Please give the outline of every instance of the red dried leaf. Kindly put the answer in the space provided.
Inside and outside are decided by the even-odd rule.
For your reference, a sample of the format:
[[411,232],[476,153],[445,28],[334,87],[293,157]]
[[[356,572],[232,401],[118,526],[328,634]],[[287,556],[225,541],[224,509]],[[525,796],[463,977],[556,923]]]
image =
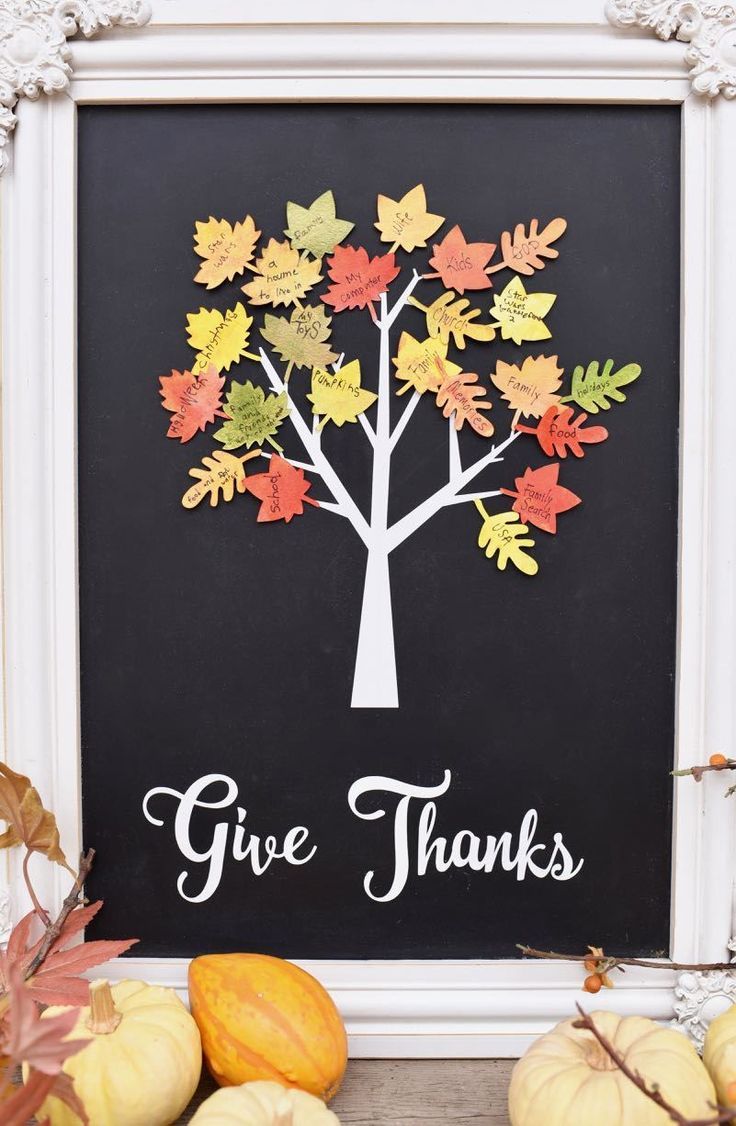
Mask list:
[[577,419],[573,421],[573,408],[551,406],[541,419],[536,429],[517,424],[516,431],[536,436],[541,447],[547,456],[555,456],[565,459],[568,449],[577,457],[584,457],[583,445],[600,443],[608,438],[608,430],[601,426],[583,426],[588,416],[585,412],[581,412]]
[[28,1121],[34,1117],[35,1112],[42,1104],[54,1086],[58,1077],[33,1070],[24,1085],[16,1090],[10,1098],[2,1103],[2,1120],[3,1126],[27,1126]]
[[35,911],[31,911],[16,924],[9,937],[5,953],[8,962],[12,964],[22,961],[27,953],[33,924],[37,917]]
[[50,1093],[64,1104],[79,1118],[81,1126],[89,1126],[89,1120],[82,1102],[74,1088],[72,1077],[64,1072],[57,1076],[52,1089]]
[[65,1060],[86,1046],[87,1040],[68,1040],[64,1038],[74,1029],[79,1012],[75,1009],[42,1020],[29,988],[23,981],[21,971],[16,965],[10,969],[10,1034],[8,1042],[8,1054],[16,1063],[24,1062],[36,1070],[50,1076],[59,1075]]
[[328,272],[333,282],[321,299],[327,304],[333,306],[336,312],[347,309],[368,307],[371,315],[375,320],[374,302],[387,291],[389,283],[395,279],[400,271],[396,264],[393,252],[371,258],[365,249],[348,246],[337,246],[333,255],[327,260]]
[[259,523],[283,519],[288,524],[294,515],[303,513],[303,502],[319,508],[319,503],[305,495],[311,487],[311,482],[305,478],[303,470],[292,465],[277,455],[272,455],[269,470],[263,473],[250,476],[246,480],[246,489],[262,501],[257,519]]
[[462,294],[467,290],[478,290],[490,288],[493,283],[484,271],[496,248],[496,244],[477,242],[468,244],[460,227],[456,224],[439,244],[433,246],[434,253],[429,262],[438,273],[425,275],[425,277],[440,277],[446,288],[455,290],[458,294]]
[[47,956],[41,967],[27,982],[36,999],[44,1004],[87,1004],[88,981],[76,976],[126,952],[138,939],[116,941],[98,940],[78,944],[68,949],[56,949]]
[[172,375],[160,377],[162,402],[165,409],[174,412],[167,434],[169,438],[179,439],[183,443],[189,441],[199,431],[204,431],[208,423],[214,422],[216,417],[228,417],[222,410],[222,392],[226,377],[219,377],[215,367],[211,365],[201,375],[195,375],[188,371],[180,372],[172,369]]
[[86,1006],[89,1002],[89,981],[83,978],[69,976],[55,975],[45,980],[34,975],[27,982],[27,986],[35,1001],[41,1005]]
[[73,937],[80,933],[92,920],[97,914],[103,905],[103,901],[99,900],[90,904],[74,908],[65,921],[58,937],[50,948],[49,953],[53,953],[60,948]]
[[523,476],[515,478],[516,492],[502,488],[500,492],[516,499],[511,509],[518,513],[522,520],[552,534],[556,533],[557,527],[556,521],[557,515],[581,503],[581,499],[569,490],[557,484],[560,466],[557,462],[534,470],[527,466]]

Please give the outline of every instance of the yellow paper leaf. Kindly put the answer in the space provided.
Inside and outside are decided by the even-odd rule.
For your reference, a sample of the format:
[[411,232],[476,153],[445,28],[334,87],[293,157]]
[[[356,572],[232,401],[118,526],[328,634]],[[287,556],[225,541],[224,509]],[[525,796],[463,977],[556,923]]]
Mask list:
[[324,416],[319,426],[320,431],[328,420],[333,421],[340,428],[345,422],[356,423],[359,415],[376,401],[378,395],[361,388],[360,361],[356,359],[345,365],[335,373],[321,368],[315,368],[312,373],[311,392],[306,398],[313,404],[312,414]]
[[246,472],[243,463],[261,455],[262,451],[260,449],[251,451],[240,457],[220,450],[213,451],[212,456],[203,457],[202,462],[205,468],[196,467],[189,470],[189,475],[198,481],[187,490],[182,499],[182,505],[186,508],[191,509],[197,506],[205,496],[209,494],[211,507],[216,506],[221,496],[226,503],[232,500],[236,491],[241,494],[246,491]]
[[408,192],[398,201],[379,194],[377,201],[378,220],[375,224],[381,235],[381,241],[392,243],[392,251],[400,247],[409,252],[419,247],[426,247],[428,238],[437,231],[444,221],[444,217],[428,212],[424,186],[419,184]]
[[279,242],[271,237],[262,256],[256,260],[255,268],[256,277],[241,288],[253,305],[271,304],[275,306],[298,303],[312,287],[321,280],[320,261],[303,256],[286,241]]
[[298,368],[319,366],[324,368],[338,359],[337,353],[333,352],[328,342],[331,332],[331,319],[323,305],[313,306],[307,305],[293,308],[289,319],[266,313],[260,334],[272,345],[288,365],[285,377],[287,383],[294,365]]
[[0,849],[22,844],[29,850],[44,853],[50,861],[56,862],[70,870],[60,846],[59,833],[54,814],[44,808],[40,796],[28,777],[16,772],[0,761],[0,820],[7,822],[7,829],[0,837]]
[[546,357],[541,355],[536,357],[527,356],[520,367],[498,360],[495,374],[491,373],[491,379],[495,386],[503,392],[502,398],[506,401],[511,409],[527,417],[532,416],[540,419],[551,406],[557,405],[560,401],[560,396],[555,393],[560,387],[563,370],[557,366],[557,356]]
[[254,220],[249,215],[241,222],[237,222],[234,227],[225,219],[218,220],[211,216],[207,222],[196,222],[194,250],[204,261],[195,277],[195,281],[206,285],[207,289],[214,289],[226,280],[230,281],[238,274],[243,273],[245,266],[252,260],[257,241],[261,232],[256,230]]
[[535,540],[525,537],[529,530],[528,526],[519,522],[519,513],[508,511],[493,515],[489,514],[480,500],[475,500],[475,505],[484,520],[478,538],[478,545],[489,559],[495,559],[498,570],[504,570],[509,560],[523,573],[532,576],[538,572],[538,565],[536,560],[523,549],[534,546]]
[[398,355],[392,361],[396,368],[395,377],[405,383],[396,393],[401,396],[410,388],[422,394],[426,391],[438,392],[443,376],[437,365],[437,359],[443,362],[445,371],[450,376],[458,375],[463,368],[446,359],[449,343],[436,337],[429,337],[422,341],[417,340],[407,332],[402,332],[398,347]]
[[214,367],[217,373],[227,369],[244,357],[258,359],[246,351],[252,319],[248,314],[243,304],[239,302],[234,309],[222,313],[217,310],[208,310],[201,308],[197,314],[188,314],[187,321],[188,342],[198,353],[190,371],[197,376],[207,371],[210,366]]
[[334,196],[330,189],[321,195],[307,208],[292,202],[287,202],[287,218],[288,228],[284,232],[294,248],[306,250],[316,258],[321,258],[327,253],[333,252],[335,248],[350,232],[355,227],[353,223],[337,218]]
[[408,299],[408,303],[425,312],[426,316],[427,330],[431,337],[438,337],[445,344],[449,343],[450,335],[454,338],[456,346],[462,351],[465,347],[465,337],[478,341],[492,341],[495,336],[495,327],[490,324],[477,324],[472,322],[480,315],[480,309],[469,308],[470,303],[467,298],[457,298],[455,291],[446,291],[428,307],[424,305],[412,296]]
[[556,300],[556,295],[548,293],[528,293],[519,277],[515,277],[507,285],[501,293],[495,296],[491,314],[497,318],[494,327],[501,329],[503,339],[511,339],[517,344],[527,341],[535,341],[549,338],[551,334],[544,322],[544,318]]

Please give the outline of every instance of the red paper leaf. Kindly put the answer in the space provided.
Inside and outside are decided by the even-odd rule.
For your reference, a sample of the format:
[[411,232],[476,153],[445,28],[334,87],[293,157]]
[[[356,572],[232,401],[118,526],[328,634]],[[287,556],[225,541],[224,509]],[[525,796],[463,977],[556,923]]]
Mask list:
[[440,277],[446,288],[455,290],[458,294],[462,294],[467,290],[478,290],[490,288],[492,284],[490,279],[484,270],[496,248],[496,244],[477,242],[468,244],[460,227],[456,225],[448,233],[440,244],[434,244],[434,253],[429,262],[437,272],[424,277]]
[[515,478],[516,492],[502,488],[500,492],[508,496],[517,497],[511,509],[518,513],[522,520],[552,534],[556,533],[557,528],[556,521],[557,515],[581,503],[581,499],[569,490],[557,484],[560,465],[555,463],[534,470],[527,466],[523,476]]
[[7,1051],[15,1062],[23,1062],[50,1077],[59,1074],[66,1059],[86,1046],[87,1039],[65,1040],[76,1024],[78,1015],[76,1008],[42,1020],[29,988],[23,982],[21,971],[16,965],[10,968],[10,1033]]
[[214,422],[216,417],[228,417],[221,409],[222,391],[226,378],[218,376],[216,368],[211,365],[202,374],[195,375],[188,371],[181,372],[173,370],[171,376],[160,377],[162,402],[165,409],[174,412],[167,434],[169,438],[179,439],[183,443],[190,440],[199,430],[204,431],[208,423]]
[[541,419],[536,429],[517,424],[516,431],[536,436],[541,447],[547,456],[555,456],[565,459],[568,449],[577,457],[584,457],[583,444],[597,444],[608,438],[608,431],[602,426],[583,426],[588,416],[585,412],[581,412],[577,419],[573,421],[574,408],[551,406]]
[[246,480],[246,489],[262,501],[257,520],[259,522],[267,522],[284,519],[287,524],[294,515],[302,515],[304,502],[319,508],[319,502],[306,496],[306,492],[311,488],[311,482],[305,478],[303,470],[292,465],[277,455],[273,455],[270,460],[269,470],[263,473],[249,476]]
[[393,252],[371,258],[365,249],[348,246],[337,246],[333,255],[327,260],[328,272],[333,282],[321,299],[327,304],[333,306],[336,312],[347,309],[368,307],[371,315],[375,319],[374,303],[382,293],[387,291],[389,283],[395,279],[400,271],[395,264],[395,257]]

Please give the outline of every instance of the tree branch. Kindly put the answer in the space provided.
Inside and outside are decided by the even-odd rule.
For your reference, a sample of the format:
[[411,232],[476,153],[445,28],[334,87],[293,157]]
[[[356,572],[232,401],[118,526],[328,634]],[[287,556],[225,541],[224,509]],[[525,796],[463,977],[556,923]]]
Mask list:
[[79,872],[70,891],[64,900],[62,907],[55,921],[47,927],[39,949],[25,971],[26,981],[34,974],[46,958],[52,945],[58,938],[68,917],[78,904],[82,895],[84,883],[91,869],[94,860],[95,850],[90,848],[87,853],[80,856]]
[[414,392],[406,405],[402,414],[391,435],[390,442],[390,448],[393,449],[399,440],[420,400],[421,396],[418,390]]
[[388,330],[392,325],[408,300],[416,286],[421,279],[421,275],[414,269],[412,278],[392,307],[391,312],[387,313],[382,307],[381,326]]
[[625,966],[645,968],[684,971],[736,971],[736,963],[729,962],[721,963],[682,963],[665,960],[652,960],[640,959],[623,956],[609,955],[599,958],[591,952],[581,955],[574,955],[540,950],[521,944],[515,944],[524,956],[540,959],[579,962],[594,961],[604,963],[607,970],[619,968]]
[[446,506],[462,503],[473,502],[495,496],[501,495],[501,490],[493,490],[470,494],[461,494],[454,497],[446,502]]
[[376,437],[375,432],[368,419],[366,418],[364,413],[359,413],[358,419],[372,446],[375,447]]
[[455,412],[452,412],[448,420],[449,473],[449,480],[452,481],[462,472],[462,467],[459,448],[459,442],[458,433],[455,427]]

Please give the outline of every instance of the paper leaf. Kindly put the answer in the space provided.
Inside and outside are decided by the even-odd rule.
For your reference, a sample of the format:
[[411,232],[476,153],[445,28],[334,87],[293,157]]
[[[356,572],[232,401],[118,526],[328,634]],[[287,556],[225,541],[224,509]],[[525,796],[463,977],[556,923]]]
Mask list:
[[470,303],[467,298],[456,299],[455,291],[446,291],[427,308],[416,299],[410,296],[409,303],[425,312],[428,333],[432,337],[438,337],[446,345],[452,336],[457,347],[462,351],[465,347],[465,337],[478,341],[492,341],[495,336],[495,327],[490,324],[476,324],[472,322],[480,315],[480,309],[469,308]]
[[321,280],[320,262],[299,254],[286,240],[281,242],[271,237],[262,255],[256,260],[255,278],[241,287],[253,305],[271,304],[275,307],[298,303],[312,287]]
[[563,402],[574,401],[583,409],[594,415],[600,409],[610,409],[611,401],[626,402],[626,395],[619,389],[637,380],[642,371],[640,365],[632,362],[613,372],[614,361],[608,358],[600,372],[598,361],[591,361],[585,370],[582,366],[575,366],[572,376],[571,394],[563,399]]
[[249,214],[242,222],[237,222],[234,227],[225,219],[218,220],[211,216],[207,222],[196,222],[194,250],[204,261],[195,277],[195,281],[206,285],[207,290],[216,288],[225,281],[232,281],[237,274],[242,274],[247,264],[252,260],[260,233],[256,228],[253,220]]
[[490,560],[495,557],[498,569],[504,571],[509,560],[523,573],[532,576],[538,572],[538,565],[536,560],[523,549],[535,546],[532,538],[524,538],[529,530],[528,526],[519,522],[518,512],[510,511],[495,515],[489,515],[480,501],[475,501],[476,506],[484,519],[478,539],[478,545]]
[[502,399],[506,401],[511,409],[524,415],[539,418],[552,406],[559,403],[561,397],[555,393],[560,387],[563,370],[557,366],[557,356],[546,357],[541,355],[536,357],[527,356],[520,367],[498,360],[495,373],[491,373],[491,380],[496,387],[503,392]]
[[264,394],[264,390],[248,380],[244,385],[233,381],[226,397],[226,413],[229,420],[213,435],[228,451],[244,445],[248,447],[267,441],[280,452],[284,452],[273,440],[273,436],[289,413],[289,409],[286,392]]
[[402,332],[398,347],[398,355],[391,360],[396,368],[395,377],[405,383],[395,394],[402,395],[410,388],[422,395],[426,391],[438,392],[443,376],[436,363],[439,358],[442,362],[446,373],[450,376],[458,375],[463,369],[447,359],[448,342],[430,337],[420,342],[407,332]]
[[306,398],[313,404],[312,414],[324,416],[318,427],[320,431],[328,420],[340,427],[346,422],[357,423],[358,417],[377,400],[377,395],[361,387],[360,361],[356,359],[345,365],[335,373],[318,367],[313,370],[311,384],[311,392]]
[[549,338],[551,334],[544,322],[544,318],[556,300],[556,295],[545,293],[528,293],[519,277],[515,277],[507,285],[501,293],[495,296],[491,314],[497,318],[494,327],[501,329],[503,339],[511,339],[517,344],[527,341],[535,341]]
[[277,455],[272,455],[268,471],[249,477],[246,484],[247,490],[262,501],[257,520],[259,522],[269,522],[282,519],[288,524],[294,515],[302,515],[304,502],[319,508],[319,502],[305,495],[311,487],[311,482],[305,478],[303,471]]
[[580,504],[582,500],[572,492],[558,484],[559,464],[553,463],[534,470],[527,466],[523,476],[515,478],[516,492],[501,488],[501,493],[516,498],[512,508],[522,519],[544,531],[554,534],[557,530],[556,516]]
[[306,250],[319,260],[324,254],[332,252],[354,228],[354,223],[337,218],[333,192],[329,190],[320,195],[307,209],[293,202],[287,202],[287,219],[288,227],[285,232],[292,245],[296,249]]
[[182,505],[189,510],[195,508],[205,496],[209,494],[211,507],[216,506],[221,497],[226,503],[233,499],[236,489],[239,494],[246,492],[246,474],[244,463],[249,460],[260,456],[262,451],[258,449],[239,457],[221,450],[215,450],[211,456],[206,456],[201,460],[205,468],[191,468],[188,475],[197,479],[197,483],[191,486],[182,498]]
[[334,307],[335,313],[347,309],[368,307],[371,315],[375,319],[374,303],[381,294],[387,292],[388,286],[396,277],[400,271],[396,265],[393,252],[370,258],[365,248],[343,247],[338,246],[332,257],[327,260],[328,272],[333,283],[321,297],[322,301]]
[[544,415],[536,429],[519,425],[515,426],[518,431],[536,436],[541,447],[547,456],[566,458],[568,449],[577,457],[584,457],[583,445],[600,443],[608,438],[608,432],[603,426],[593,426],[583,427],[588,415],[581,412],[577,419],[573,420],[574,408],[552,406]]
[[440,243],[434,246],[434,253],[428,262],[438,273],[424,277],[440,277],[445,286],[462,294],[466,290],[480,290],[490,288],[492,284],[485,269],[496,248],[496,244],[479,242],[468,243],[460,227],[456,224]]
[[532,220],[527,235],[523,223],[516,225],[513,236],[507,231],[501,235],[501,251],[504,264],[522,275],[532,275],[536,270],[543,269],[546,263],[543,259],[556,259],[560,253],[550,245],[566,231],[567,224],[565,219],[559,217],[554,219],[539,233],[537,219]]
[[22,1061],[43,1074],[53,1076],[60,1073],[66,1059],[83,1049],[88,1043],[87,1039],[72,1040],[66,1039],[77,1023],[78,1011],[73,1009],[55,1016],[42,1019],[29,990],[23,982],[20,970],[16,967],[10,972],[10,1002],[12,1015],[7,1053],[16,1062]]
[[222,313],[217,310],[206,310],[202,306],[197,314],[188,314],[187,321],[188,342],[198,353],[192,368],[192,374],[201,375],[211,366],[219,373],[228,369],[248,354],[246,350],[252,318],[248,314],[243,304],[239,302],[234,309]]
[[331,332],[331,320],[323,305],[293,308],[289,320],[269,314],[265,315],[261,335],[274,347],[281,357],[288,365],[288,376],[292,367],[303,368],[325,367],[336,361],[338,357],[327,342]]
[[443,373],[443,380],[437,392],[436,405],[443,408],[443,414],[447,419],[454,413],[454,427],[459,432],[466,420],[475,432],[484,437],[490,438],[494,432],[493,422],[478,412],[491,409],[492,405],[485,397],[486,389],[477,385],[479,377],[474,373],[465,373],[455,376],[444,373],[444,366],[441,360],[436,360],[438,370]]
[[170,376],[160,377],[162,404],[165,409],[174,412],[167,434],[169,438],[179,439],[183,443],[189,441],[199,431],[204,431],[208,423],[214,422],[216,417],[226,417],[221,409],[221,398],[225,377],[219,377],[215,367],[211,366],[199,376],[174,370]]
[[374,224],[381,234],[381,241],[392,243],[392,252],[400,246],[408,252],[427,245],[426,240],[436,232],[444,221],[444,217],[428,213],[424,185],[419,184],[406,193],[398,202],[379,193],[377,201],[378,221]]
[[7,829],[0,837],[0,849],[22,844],[30,851],[43,853],[49,860],[57,863],[70,870],[60,846],[59,833],[54,814],[44,808],[40,796],[28,777],[16,772],[0,761],[0,820],[7,822]]

